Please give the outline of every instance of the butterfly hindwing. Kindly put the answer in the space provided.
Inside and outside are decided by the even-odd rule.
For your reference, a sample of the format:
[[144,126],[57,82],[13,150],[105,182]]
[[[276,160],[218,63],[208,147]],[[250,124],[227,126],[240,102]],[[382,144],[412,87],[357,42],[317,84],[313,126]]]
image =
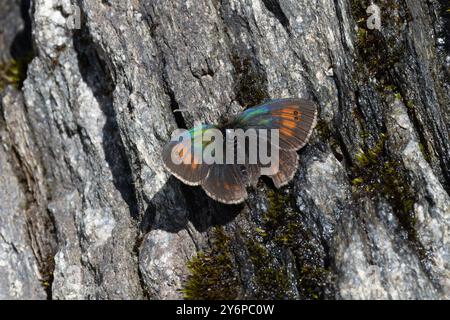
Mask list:
[[208,175],[202,184],[202,187],[209,196],[217,201],[228,204],[235,204],[244,201],[247,197],[246,185],[239,166],[234,164],[213,164],[210,169]]
[[299,159],[298,155],[296,151],[283,150],[279,150],[278,157],[279,158],[274,161],[278,160],[278,171],[274,174],[269,176],[272,180],[276,188],[280,188],[285,185],[291,180],[292,180],[298,168],[298,163]]
[[[253,186],[255,187],[261,174],[260,172],[260,168],[257,162],[253,164],[250,160],[249,149],[250,146],[247,142],[245,145],[235,144],[235,153],[234,157],[237,161],[237,153],[244,154],[245,158],[244,163],[239,165],[239,168],[243,178],[243,180],[247,186]],[[257,134],[256,137],[257,139]]]
[[180,180],[189,185],[199,185],[207,177],[210,166],[199,159],[202,154],[203,146],[196,143],[195,138],[197,134],[203,134],[205,130],[214,126],[203,126],[194,128],[188,131],[184,131],[182,134],[175,137],[163,148],[163,163],[168,170]]

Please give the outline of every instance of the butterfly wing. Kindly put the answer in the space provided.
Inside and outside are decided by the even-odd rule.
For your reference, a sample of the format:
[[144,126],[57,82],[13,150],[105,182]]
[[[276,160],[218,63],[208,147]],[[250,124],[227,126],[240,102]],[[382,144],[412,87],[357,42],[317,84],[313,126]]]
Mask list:
[[237,161],[237,154],[244,154],[245,156],[244,164],[239,165],[239,168],[242,175],[242,179],[245,185],[255,187],[261,174],[259,165],[256,163],[250,163],[250,158],[248,148],[248,146],[235,143],[235,158]]
[[289,150],[293,151],[298,150],[304,146],[308,141],[317,121],[317,107],[315,103],[306,99],[292,98],[282,99],[272,100],[266,103],[246,110],[235,119],[234,125],[241,128],[269,129],[279,129],[279,148],[283,150]]
[[202,161],[201,162],[202,151],[205,146],[197,142],[195,138],[209,129],[215,127],[208,125],[201,125],[203,126],[196,127],[188,131],[184,131],[180,134],[173,137],[171,141],[163,148],[163,162],[168,171],[185,183],[189,185],[200,185],[203,180],[207,177],[210,166]]
[[203,156],[203,152],[208,142],[203,141],[202,143],[196,142],[195,139],[199,135],[205,135],[206,131],[210,129],[217,129],[217,127],[209,125],[202,125],[204,126],[194,128],[188,131],[184,131],[180,134],[173,137],[172,141],[167,144],[163,150],[163,163],[168,170],[180,180],[189,185],[201,185],[202,187],[209,196],[217,201],[227,204],[241,203],[247,196],[246,188],[247,174],[242,165],[232,164],[206,164],[203,160],[201,164],[198,157]]
[[278,170],[272,174],[267,174],[272,180],[276,188],[280,188],[286,185],[291,181],[295,174],[298,168],[298,163],[299,159],[298,155],[296,151],[279,150],[278,159],[274,159],[278,161]]
[[[264,104],[246,110],[235,119],[233,126],[245,129],[251,128],[258,129],[279,129],[279,147],[278,159],[273,159],[278,161],[278,170],[272,174],[267,174],[273,181],[276,187],[279,188],[287,184],[293,177],[298,167],[298,156],[296,151],[303,147],[308,141],[317,121],[317,108],[316,104],[308,100],[296,98],[290,98],[288,99],[282,99],[272,100]],[[264,143],[261,139],[258,143]],[[266,143],[271,144],[269,139]],[[258,179],[259,175],[255,178]]]
[[[224,157],[227,158],[227,153],[229,150],[233,150],[233,156],[234,162],[229,164],[221,164],[215,163],[211,165],[208,175],[202,183],[202,186],[204,190],[209,196],[217,201],[227,204],[235,204],[244,201],[247,197],[246,186],[255,180],[253,170],[252,172],[253,167],[247,168],[246,162],[245,164],[237,164],[237,153],[243,152],[235,142],[230,140],[225,139],[222,146],[224,150]],[[230,145],[224,145],[227,143],[235,145],[233,149],[229,149]]]
[[202,183],[202,187],[209,196],[215,200],[227,204],[235,204],[243,202],[247,198],[246,183],[240,166],[235,164],[212,164],[207,177]]

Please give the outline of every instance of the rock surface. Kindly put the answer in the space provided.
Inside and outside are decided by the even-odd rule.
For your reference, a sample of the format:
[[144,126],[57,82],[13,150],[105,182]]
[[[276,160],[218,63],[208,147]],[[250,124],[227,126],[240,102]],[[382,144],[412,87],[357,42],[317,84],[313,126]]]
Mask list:
[[[25,42],[27,32],[32,31],[33,55],[23,86],[8,86],[1,92],[0,135],[0,298],[109,299],[225,298],[352,299],[450,299],[450,141],[449,18],[444,1],[380,0],[382,30],[371,30],[366,27],[368,0],[299,0],[100,1],[82,0],[78,1],[62,0],[22,0],[0,5],[0,23],[8,27],[0,33],[1,59],[12,58],[4,50],[14,47],[14,34]],[[305,96],[320,104],[320,120],[309,145],[300,151],[300,169],[288,187],[278,191],[263,178],[244,205],[226,206],[209,199],[199,188],[186,187],[163,170],[160,153],[175,127],[192,127],[196,121],[212,123],[273,97]],[[18,19],[21,7],[25,20]],[[8,23],[15,15],[17,24]]]

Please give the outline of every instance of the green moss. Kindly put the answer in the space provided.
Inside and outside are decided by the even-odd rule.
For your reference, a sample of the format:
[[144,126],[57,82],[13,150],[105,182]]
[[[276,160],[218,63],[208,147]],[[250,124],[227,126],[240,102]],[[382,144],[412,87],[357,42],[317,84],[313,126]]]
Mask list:
[[269,202],[269,209],[263,217],[263,228],[266,234],[264,238],[265,241],[272,241],[281,246],[292,246],[300,230],[300,227],[298,221],[297,222],[299,213],[292,209],[294,207],[293,200],[288,194],[283,194],[282,192],[268,191],[267,195]]
[[322,298],[322,287],[326,286],[330,272],[326,269],[318,266],[313,266],[305,264],[299,271],[299,285],[304,291],[303,295],[312,300],[318,300]]
[[236,71],[236,84],[235,91],[236,99],[243,107],[251,107],[260,104],[269,98],[267,90],[267,78],[262,69],[257,67],[256,63],[250,57],[241,57],[235,54],[230,57],[230,59]]
[[3,91],[6,86],[8,85],[12,85],[16,87],[17,87],[20,82],[21,78],[20,76],[21,72],[19,64],[14,60],[8,61],[10,62],[0,64],[0,91]]
[[[405,101],[409,116],[414,119],[414,105],[408,99],[406,95],[408,89],[399,86],[396,68],[399,64],[406,63],[407,59],[406,52],[407,41],[404,31],[404,24],[412,18],[407,6],[402,6],[396,1],[382,0],[375,2],[381,9],[382,30],[368,30],[366,24],[368,16],[366,10],[372,1],[368,0],[351,0],[351,11],[359,32],[355,33],[356,53],[356,65],[354,77],[359,81],[358,85],[372,88],[378,92],[382,99],[392,95],[398,100]],[[381,135],[377,143],[372,147],[367,147],[367,142],[364,138],[364,148],[355,157],[354,169],[350,179],[356,193],[361,192],[368,193],[371,198],[381,197],[389,201],[398,219],[418,252],[423,253],[423,249],[417,239],[415,228],[415,218],[413,209],[415,194],[410,185],[406,171],[401,162],[395,157],[387,153],[385,149],[386,136]],[[362,128],[364,132],[364,123],[360,122]],[[424,147],[424,154],[428,154]],[[373,78],[377,81],[368,81]]]
[[423,143],[419,143],[419,148],[425,160],[429,163],[431,163],[431,157],[429,153]]
[[[402,36],[403,24],[408,14],[405,8],[399,6],[392,1],[383,0],[376,3],[380,7],[383,32],[376,30],[371,30],[367,28],[367,20],[369,16],[366,12],[367,7],[372,3],[368,0],[351,0],[351,12],[358,28],[355,36],[356,40],[357,60],[357,77],[362,82],[367,83],[368,79],[373,78],[377,79],[377,88],[380,92],[389,91],[397,92],[395,85],[395,78],[392,77],[391,71],[401,60],[405,53],[405,40]],[[393,10],[399,13],[397,15],[392,15]]]
[[32,54],[30,53],[24,57],[17,60],[12,59],[9,61],[0,64],[0,91],[3,91],[5,87],[9,85],[13,85],[14,87],[19,88],[22,86],[23,82],[26,78],[26,76],[28,65],[32,58]]
[[250,259],[254,267],[257,288],[256,293],[258,299],[278,299],[293,298],[290,294],[290,283],[285,266],[279,263],[273,255],[268,251],[267,247],[271,244],[281,247],[292,246],[299,231],[296,221],[296,217],[297,213],[288,205],[291,200],[290,196],[282,191],[275,192],[271,190],[267,192],[269,206],[267,211],[262,217],[262,228],[256,228],[257,233],[262,237],[263,243],[253,240],[248,240],[246,246],[249,253]]
[[364,153],[361,149],[361,152],[356,155],[356,159],[360,167],[362,166],[366,166],[372,163],[375,163],[379,158],[383,151],[385,142],[387,138],[386,134],[382,133],[379,139],[375,145]]
[[259,299],[293,299],[299,297],[303,299],[316,299],[323,298],[324,287],[327,283],[328,271],[322,267],[322,259],[316,257],[316,248],[310,243],[311,235],[304,232],[301,227],[300,218],[300,212],[295,210],[295,201],[286,189],[268,192],[268,210],[261,215],[253,232],[248,233],[243,231],[236,233],[244,245],[234,248],[229,237],[221,227],[215,227],[211,233],[211,244],[209,249],[199,253],[187,263],[190,273],[182,290],[186,299],[235,299],[239,297],[241,291],[238,268],[234,255],[237,249],[240,257],[247,256],[248,258],[245,268],[252,268],[254,275],[252,279],[252,297]]
[[402,101],[402,97],[401,93],[396,92],[394,95],[395,99],[399,101]]
[[408,100],[406,104],[407,108],[411,110],[414,110],[415,106],[414,107],[414,102],[410,100]]
[[410,240],[417,241],[417,236],[414,226],[416,221],[413,209],[415,199],[414,190],[412,190],[404,169],[400,161],[390,158],[385,151],[385,144],[387,137],[384,133],[377,143],[371,148],[365,151],[362,151],[356,155],[356,163],[353,171],[352,184],[356,191],[360,191],[368,193],[373,197],[380,196],[386,199],[392,206],[401,224],[408,233]]
[[331,130],[328,124],[328,123],[323,120],[319,120],[317,123],[315,130],[324,141],[328,140],[331,138],[332,134]]
[[46,257],[45,258],[44,263],[41,264],[39,269],[41,276],[39,280],[41,284],[47,295],[47,299],[51,299],[52,295],[52,286],[54,278],[54,269],[55,267],[54,254],[51,254]]
[[357,44],[359,48],[362,48],[367,43],[367,39],[368,33],[367,29],[360,27],[358,30],[358,37]]
[[396,85],[390,84],[391,85],[386,85],[385,88],[386,91],[396,92],[398,89]]
[[278,265],[266,247],[255,241],[249,240],[246,245],[249,252],[251,261],[253,264],[257,287],[256,298],[259,299],[281,299],[290,298],[289,294],[290,288],[290,281],[287,275],[287,272],[283,266]]
[[364,182],[363,178],[360,177],[356,177],[358,178],[354,178],[352,181],[352,184],[355,185],[359,185],[363,183]]
[[297,271],[295,278],[297,291],[301,299],[318,299],[324,297],[324,288],[329,284],[328,279],[329,271],[323,267],[321,258],[316,255],[316,248],[310,244],[312,235],[304,231],[300,221],[301,213],[295,210],[295,200],[288,192],[276,190],[267,191],[268,199],[268,209],[262,218],[263,226],[257,229],[258,234],[262,237],[262,244],[254,240],[247,242],[247,246],[255,271],[257,285],[258,298],[270,299],[293,298],[294,294],[291,287],[293,279],[289,278],[287,274],[287,267],[271,256],[267,249],[270,247],[279,252],[287,251],[292,252]]
[[212,232],[212,242],[210,250],[199,253],[193,259],[188,262],[188,267],[190,274],[182,291],[184,294],[185,299],[198,299],[215,300],[220,299],[231,300],[237,298],[239,285],[231,252],[230,239],[221,227],[215,227]]
[[[199,253],[187,263],[190,273],[182,290],[186,299],[234,299],[239,298],[240,288],[239,272],[233,254],[237,250],[243,250],[240,255],[247,255],[250,265],[253,269],[253,298],[262,299],[291,299],[299,297],[303,299],[317,299],[324,298],[324,286],[328,285],[328,280],[329,271],[322,267],[322,259],[316,255],[316,249],[311,243],[311,234],[305,233],[302,229],[300,221],[300,212],[295,210],[295,202],[287,189],[268,192],[268,209],[262,216],[254,230],[256,232],[250,234],[241,230],[240,237],[245,246],[233,249],[230,238],[224,231],[222,227],[215,227],[211,233],[211,245],[209,249]],[[288,265],[289,260],[296,268],[291,269]]]
[[365,140],[370,137],[370,133],[364,130],[361,130],[359,133],[359,135],[363,141],[367,141]]

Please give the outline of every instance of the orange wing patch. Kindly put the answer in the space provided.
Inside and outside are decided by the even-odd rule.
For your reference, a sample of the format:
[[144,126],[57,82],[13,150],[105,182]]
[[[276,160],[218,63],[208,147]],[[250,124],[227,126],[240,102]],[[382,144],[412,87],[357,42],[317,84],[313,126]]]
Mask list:
[[276,117],[281,118],[280,125],[280,134],[286,136],[291,137],[295,135],[295,129],[299,128],[297,122],[301,121],[301,112],[299,111],[297,106],[288,106],[284,108],[276,110],[272,112],[272,116]]
[[282,120],[281,121],[281,127],[286,127],[290,129],[292,129],[296,128],[296,122],[289,119],[284,119]]
[[193,170],[196,170],[198,168],[199,164],[194,160],[191,164],[192,165],[190,165]]
[[293,131],[286,127],[282,127],[280,128],[280,132],[282,135],[289,136],[294,136],[294,131]]
[[178,143],[174,148],[174,152],[178,154],[180,157],[180,159],[183,159],[185,155],[188,151],[188,148],[181,143]]

